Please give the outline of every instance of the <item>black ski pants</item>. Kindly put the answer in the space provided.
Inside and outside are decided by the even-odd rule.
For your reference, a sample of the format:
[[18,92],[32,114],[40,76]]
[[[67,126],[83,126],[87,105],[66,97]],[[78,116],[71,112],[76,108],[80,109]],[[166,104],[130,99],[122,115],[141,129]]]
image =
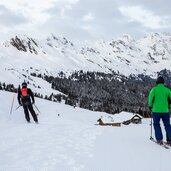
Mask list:
[[35,122],[38,122],[38,119],[36,114],[33,108],[32,104],[28,104],[30,105],[23,105],[25,116],[26,119],[29,123],[30,121],[29,110]]

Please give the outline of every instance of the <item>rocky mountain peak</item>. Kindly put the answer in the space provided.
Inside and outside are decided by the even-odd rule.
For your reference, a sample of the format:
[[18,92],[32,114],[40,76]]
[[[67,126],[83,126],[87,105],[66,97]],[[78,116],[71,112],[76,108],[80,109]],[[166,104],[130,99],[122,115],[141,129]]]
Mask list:
[[20,51],[33,53],[37,55],[38,53],[36,49],[39,48],[38,43],[33,38],[25,37],[27,36],[22,37],[16,36],[13,38],[11,38],[10,43],[12,46],[16,48]]
[[60,36],[58,36],[58,37],[53,34],[51,34],[46,40],[48,45],[52,47],[54,46],[57,47],[62,47],[60,46],[69,47],[73,47],[74,45],[71,41],[64,37]]

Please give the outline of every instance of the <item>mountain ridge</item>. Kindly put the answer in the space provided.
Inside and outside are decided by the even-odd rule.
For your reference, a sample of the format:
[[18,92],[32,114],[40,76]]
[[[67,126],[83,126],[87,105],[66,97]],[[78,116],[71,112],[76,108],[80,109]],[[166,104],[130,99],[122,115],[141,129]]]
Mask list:
[[[171,60],[170,56],[171,54],[171,35],[164,33],[153,33],[139,40],[135,40],[128,35],[124,35],[121,38],[110,41],[106,41],[86,42],[82,46],[78,44],[72,42],[64,37],[57,37],[52,34],[46,39],[41,41],[25,36],[16,36],[9,41],[6,41],[2,46],[6,47],[6,50],[17,49],[21,55],[26,56],[30,55],[34,56],[35,63],[41,62],[35,60],[41,56],[42,63],[47,62],[49,65],[41,64],[42,68],[46,68],[50,65],[55,64],[51,72],[57,68],[58,71],[70,71],[72,72],[76,70],[93,71],[98,71],[106,73],[113,71],[118,72],[122,74],[127,76],[131,74],[135,74],[136,75],[140,74],[156,76],[157,72],[163,69],[169,69],[171,65],[169,63]],[[16,58],[18,58],[17,50],[16,52],[15,50]],[[10,56],[5,54],[2,56]]]

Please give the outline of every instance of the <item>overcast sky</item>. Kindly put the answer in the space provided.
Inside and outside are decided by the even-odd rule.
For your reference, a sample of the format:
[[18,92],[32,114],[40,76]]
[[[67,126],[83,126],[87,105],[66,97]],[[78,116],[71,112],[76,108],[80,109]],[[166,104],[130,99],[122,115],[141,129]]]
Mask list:
[[62,35],[72,40],[111,39],[122,36],[124,34],[129,34],[135,38],[143,37],[146,33],[153,32],[171,32],[171,10],[170,12],[171,1],[167,0],[0,0],[0,39],[6,39],[17,34],[25,34],[40,39],[46,38],[51,33],[57,35]]

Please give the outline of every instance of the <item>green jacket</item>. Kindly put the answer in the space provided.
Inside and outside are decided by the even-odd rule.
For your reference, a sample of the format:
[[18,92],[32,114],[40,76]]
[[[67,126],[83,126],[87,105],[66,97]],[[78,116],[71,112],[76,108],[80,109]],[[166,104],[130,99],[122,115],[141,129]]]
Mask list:
[[163,85],[165,84],[159,84],[157,85],[153,88],[151,89],[148,100],[148,105],[150,109],[151,107],[152,111],[152,112],[161,113],[165,113],[169,112],[169,98],[171,101],[171,92],[169,88],[168,90],[168,88]]

